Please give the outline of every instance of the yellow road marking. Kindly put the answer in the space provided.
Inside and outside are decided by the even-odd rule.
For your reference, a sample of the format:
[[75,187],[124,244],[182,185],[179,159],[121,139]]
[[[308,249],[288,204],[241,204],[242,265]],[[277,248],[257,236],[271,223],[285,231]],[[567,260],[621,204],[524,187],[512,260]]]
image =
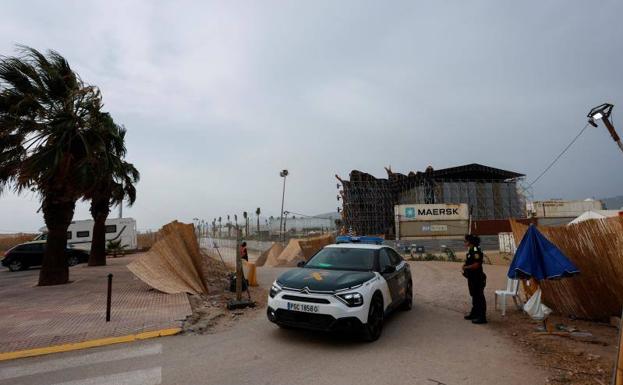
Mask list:
[[178,334],[182,328],[170,328],[129,335],[116,337],[112,337],[90,340],[76,343],[72,343],[25,350],[16,351],[12,352],[0,353],[0,361],[37,356],[55,353],[65,352],[89,348],[109,345],[153,338]]

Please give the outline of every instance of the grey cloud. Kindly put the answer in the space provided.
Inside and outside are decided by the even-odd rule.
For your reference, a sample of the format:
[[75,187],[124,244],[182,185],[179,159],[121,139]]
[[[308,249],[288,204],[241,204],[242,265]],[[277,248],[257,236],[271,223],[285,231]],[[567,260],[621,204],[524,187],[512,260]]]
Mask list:
[[[621,40],[623,29],[617,19],[623,8],[618,1],[585,2],[411,1],[386,3],[353,1],[276,2],[34,2],[8,1],[0,5],[2,15],[0,54],[14,54],[14,42],[55,49],[64,54],[85,80],[101,87],[108,110],[128,128],[129,157],[143,173],[137,205],[125,212],[136,217],[141,228],[156,228],[169,219],[211,218],[261,207],[266,214],[277,214],[280,204],[280,168],[291,168],[285,206],[292,211],[312,214],[333,210],[337,206],[334,174],[357,168],[383,176],[383,165],[401,171],[479,162],[528,174],[528,181],[535,177],[584,125],[587,109],[606,100],[615,103],[615,122],[623,128],[618,109],[623,96]],[[623,180],[620,176],[621,155],[602,127],[589,130],[533,190],[535,198],[579,198],[623,194]],[[0,198],[2,216],[0,229],[36,229],[42,222],[33,197],[15,198],[8,194]],[[82,204],[76,217],[89,216]]]

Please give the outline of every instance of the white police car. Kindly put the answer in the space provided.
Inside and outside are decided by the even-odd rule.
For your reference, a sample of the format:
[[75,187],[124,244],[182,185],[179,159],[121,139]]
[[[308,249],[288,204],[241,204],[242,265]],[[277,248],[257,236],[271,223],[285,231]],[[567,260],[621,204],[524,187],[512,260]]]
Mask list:
[[378,339],[382,331],[384,318],[390,311],[399,308],[410,310],[412,306],[412,278],[409,266],[395,250],[382,244],[380,238],[364,237],[338,237],[338,244],[327,245],[302,266],[283,273],[273,284],[269,293],[267,313],[268,319],[280,326],[318,330],[355,329],[361,330],[365,340],[372,341]]

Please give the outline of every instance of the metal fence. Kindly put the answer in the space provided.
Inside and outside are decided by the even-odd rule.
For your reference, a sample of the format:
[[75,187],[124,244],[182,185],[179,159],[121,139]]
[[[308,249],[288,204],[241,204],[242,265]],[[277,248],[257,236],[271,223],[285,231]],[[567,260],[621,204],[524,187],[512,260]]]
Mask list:
[[[235,263],[237,242],[236,239],[214,238],[207,235],[202,235],[198,237],[200,248],[207,250],[214,257],[220,255],[226,263]],[[250,255],[250,259],[254,259],[272,246],[273,242],[268,241],[246,240],[248,250]]]

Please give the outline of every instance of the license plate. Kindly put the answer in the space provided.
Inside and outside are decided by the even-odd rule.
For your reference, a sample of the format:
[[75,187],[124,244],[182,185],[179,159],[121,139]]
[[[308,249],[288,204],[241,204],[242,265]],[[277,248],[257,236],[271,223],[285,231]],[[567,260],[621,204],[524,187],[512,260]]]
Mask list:
[[289,302],[287,304],[287,309],[290,310],[294,311],[311,313],[315,313],[319,312],[319,306],[317,305],[302,304]]

